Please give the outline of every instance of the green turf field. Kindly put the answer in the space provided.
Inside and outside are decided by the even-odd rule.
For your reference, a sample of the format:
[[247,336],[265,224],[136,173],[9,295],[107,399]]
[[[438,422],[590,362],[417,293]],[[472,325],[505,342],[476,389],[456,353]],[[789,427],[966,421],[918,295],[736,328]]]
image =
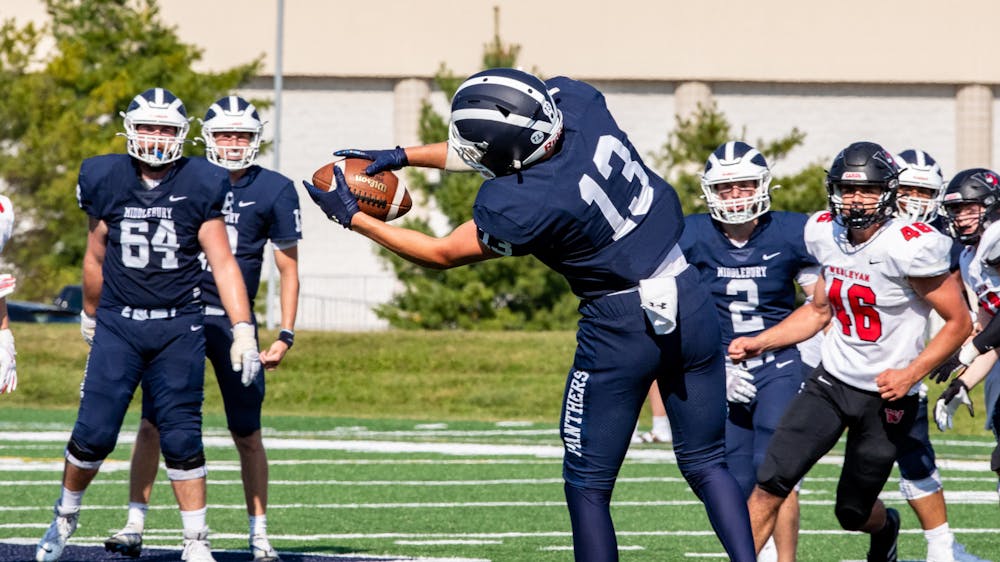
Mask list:
[[[270,416],[264,429],[271,465],[269,532],[278,551],[500,561],[562,561],[571,559],[571,538],[562,493],[560,444],[555,424],[512,420],[504,422],[426,421]],[[667,445],[633,446],[616,490],[613,507],[623,561],[725,560],[701,507],[680,476]],[[4,407],[0,411],[0,540],[34,543],[47,527],[59,488],[62,450],[76,412]],[[978,436],[937,440],[953,529],[969,550],[986,558],[1000,558],[1000,530],[995,479],[986,466],[992,441]],[[860,560],[865,557],[867,538],[839,530],[832,509],[839,459],[835,452],[806,479],[803,491],[800,561]],[[220,416],[211,413],[206,420],[206,445],[209,462],[209,524],[213,531],[213,548],[244,549],[247,529],[237,458]],[[109,532],[125,523],[128,442],[123,440],[85,496],[81,525],[71,544],[99,544]],[[178,545],[180,522],[167,481],[161,469],[147,525],[148,545]],[[926,546],[914,516],[901,499],[892,480],[882,497],[902,512],[901,559],[922,561]],[[138,420],[130,413],[123,436],[130,439]]]

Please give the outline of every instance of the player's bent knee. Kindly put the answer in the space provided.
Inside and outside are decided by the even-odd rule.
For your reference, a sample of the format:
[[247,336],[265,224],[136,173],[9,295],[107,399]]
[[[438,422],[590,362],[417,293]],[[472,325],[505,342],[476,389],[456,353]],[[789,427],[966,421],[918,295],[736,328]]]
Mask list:
[[169,459],[165,459],[168,477],[172,481],[179,481],[203,478],[207,476],[207,469],[206,460],[203,451],[190,458],[182,461],[176,461]]
[[916,500],[936,493],[942,489],[942,482],[938,471],[935,469],[928,477],[915,480],[900,478],[899,485],[901,494],[907,501]]
[[835,509],[836,516],[842,528],[849,531],[860,531],[867,521],[871,513],[871,509],[865,510],[860,509],[857,505],[837,505]]
[[92,447],[88,448],[81,445],[74,439],[71,439],[67,445],[65,455],[67,462],[79,468],[86,470],[95,470],[99,468],[105,459],[111,452],[114,448],[114,442],[109,446]]

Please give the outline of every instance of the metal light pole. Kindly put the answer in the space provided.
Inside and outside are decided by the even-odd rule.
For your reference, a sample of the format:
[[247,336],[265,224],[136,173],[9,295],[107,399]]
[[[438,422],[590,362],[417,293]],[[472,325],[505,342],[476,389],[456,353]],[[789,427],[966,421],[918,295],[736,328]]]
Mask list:
[[[284,0],[277,0],[276,39],[273,88],[274,92],[274,108],[273,117],[274,123],[273,160],[272,168],[280,172],[281,120],[282,107],[281,103],[283,83],[283,28]],[[266,325],[269,330],[275,329],[279,322],[276,311],[281,307],[278,301],[276,268],[273,258],[267,270],[266,310]]]

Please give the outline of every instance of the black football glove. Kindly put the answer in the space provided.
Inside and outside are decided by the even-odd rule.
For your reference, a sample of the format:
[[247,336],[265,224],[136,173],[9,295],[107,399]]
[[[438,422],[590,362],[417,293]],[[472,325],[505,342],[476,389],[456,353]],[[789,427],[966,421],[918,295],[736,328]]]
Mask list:
[[959,356],[960,351],[956,351],[941,364],[930,373],[930,378],[938,383],[942,383],[946,381],[957,371],[959,376],[968,366],[960,361]]
[[343,173],[338,166],[333,166],[335,185],[328,191],[322,191],[307,181],[302,181],[310,197],[323,211],[331,219],[349,229],[354,215],[359,212],[359,208],[356,197],[349,190]]
[[974,411],[973,404],[968,395],[968,388],[961,379],[955,378],[937,400],[935,405],[934,418],[939,430],[944,431],[952,428],[954,412],[962,405],[965,405],[969,412],[970,416],[974,416]]
[[373,162],[365,168],[365,174],[369,175],[373,175],[386,170],[398,170],[409,165],[408,159],[405,150],[398,146],[393,149],[377,150],[343,149],[335,151],[333,155],[349,158],[362,158]]

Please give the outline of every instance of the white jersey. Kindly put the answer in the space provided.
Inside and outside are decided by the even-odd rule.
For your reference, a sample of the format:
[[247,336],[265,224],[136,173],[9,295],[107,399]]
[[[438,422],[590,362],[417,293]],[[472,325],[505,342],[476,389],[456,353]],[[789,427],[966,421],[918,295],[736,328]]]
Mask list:
[[[846,384],[867,391],[877,391],[876,377],[885,370],[903,368],[913,360],[924,347],[924,333],[930,305],[914,291],[909,282],[910,277],[934,277],[948,272],[951,240],[929,225],[890,219],[865,243],[855,246],[847,240],[848,229],[836,223],[830,212],[818,212],[811,217],[805,229],[805,242],[808,250],[823,267],[823,276],[834,317],[822,345],[822,363],[826,371]],[[916,392],[916,384],[909,393]]]
[[7,196],[0,195],[0,251],[2,251],[12,234],[14,219],[14,211],[10,200]]
[[1000,222],[995,222],[988,226],[981,236],[978,245],[964,247],[960,257],[960,266],[963,279],[975,294],[980,306],[989,313],[991,317],[1000,312],[1000,275],[996,266],[991,266],[986,263],[986,257],[995,251],[996,246],[1000,243]]

